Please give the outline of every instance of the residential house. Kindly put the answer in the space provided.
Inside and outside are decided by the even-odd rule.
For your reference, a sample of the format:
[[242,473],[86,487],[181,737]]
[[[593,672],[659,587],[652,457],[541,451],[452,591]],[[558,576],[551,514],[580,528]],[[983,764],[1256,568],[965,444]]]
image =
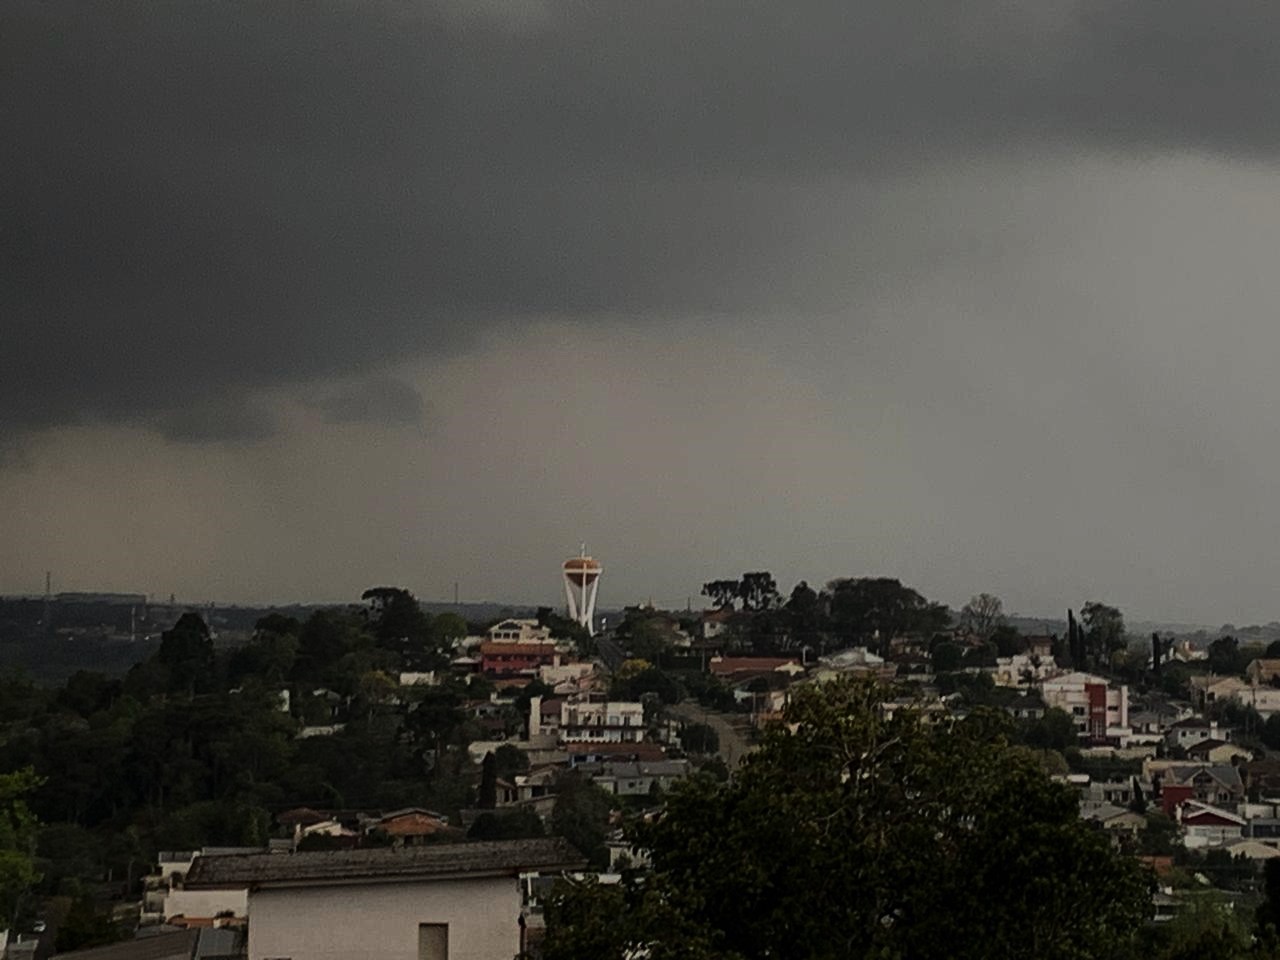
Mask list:
[[805,669],[796,657],[731,657],[715,656],[708,662],[708,670],[712,675],[731,684],[736,684],[759,677],[773,675],[779,680],[788,681],[804,673]]
[[1037,657],[1043,660],[1053,661],[1053,648],[1056,638],[1049,635],[1030,635],[1023,638],[1026,646],[1025,652],[1028,656]]
[[997,686],[1008,687],[1030,687],[1063,672],[1052,658],[1043,658],[1037,655],[1025,654],[1016,654],[1009,657],[997,657],[993,680]]
[[1249,688],[1249,684],[1240,678],[1233,676],[1202,675],[1189,677],[1188,684],[1192,695],[1199,708],[1203,709],[1210,704],[1235,698],[1238,692]]
[[1269,686],[1280,685],[1280,659],[1272,658],[1257,658],[1250,662],[1246,669],[1246,676],[1250,684],[1254,686]]
[[1019,695],[1004,706],[1006,711],[1017,720],[1037,720],[1043,718],[1046,710],[1046,706],[1038,691],[1031,691]]
[[666,752],[660,744],[648,742],[572,742],[564,745],[568,754],[570,767],[575,768],[585,763],[613,761],[639,761],[654,762],[666,759]]
[[1208,764],[1231,764],[1234,759],[1238,757],[1249,758],[1251,753],[1228,741],[1217,739],[1210,739],[1200,741],[1185,749],[1187,757]]
[[1184,845],[1189,849],[1226,846],[1243,839],[1245,820],[1237,814],[1210,804],[1192,800],[1180,806],[1179,819],[1185,832]]
[[509,678],[519,676],[535,676],[542,666],[560,664],[560,655],[553,643],[513,642],[508,643],[486,642],[481,645],[481,672],[492,678]]
[[370,830],[375,830],[385,834],[398,844],[411,844],[438,841],[445,838],[462,839],[462,831],[449,825],[445,815],[421,808],[407,808],[388,813],[371,825]]
[[593,681],[596,669],[594,663],[573,661],[541,666],[538,671],[538,678],[557,692],[573,693],[586,691]]
[[1061,709],[1072,717],[1079,735],[1089,742],[1123,744],[1131,733],[1129,725],[1129,694],[1127,685],[1111,686],[1105,678],[1081,672],[1072,672],[1040,681],[1040,692],[1047,706]]
[[827,682],[843,676],[871,676],[890,681],[896,674],[897,669],[896,664],[888,662],[884,658],[865,647],[850,647],[819,658],[810,675],[815,682]]
[[565,698],[552,697],[545,699],[539,696],[530,697],[530,708],[528,733],[530,740],[543,736],[558,738],[560,727],[560,720],[562,707],[567,702]]
[[1134,782],[1132,778],[1117,780],[1091,780],[1085,789],[1082,798],[1082,805],[1086,803],[1114,805],[1125,807],[1134,800]]
[[338,957],[358,957],[368,960],[494,960],[524,953],[520,875],[532,872],[561,872],[585,867],[582,857],[564,840],[555,838],[287,854],[201,858],[188,873],[188,886],[201,889],[248,888],[251,917],[246,960],[331,960]]
[[1199,764],[1189,768],[1181,767],[1172,769],[1161,785],[1162,796],[1174,788],[1190,789],[1189,799],[1202,803],[1233,807],[1244,799],[1244,788],[1238,769],[1229,765],[1217,764],[1211,765]]
[[1166,741],[1170,747],[1179,747],[1185,750],[1200,742],[1209,740],[1222,741],[1229,741],[1231,734],[1228,728],[1220,727],[1217,721],[1211,721],[1195,716],[1171,724],[1166,734]]
[[560,707],[559,734],[561,742],[570,743],[579,742],[636,743],[644,739],[645,729],[644,707],[640,702],[610,701],[589,697],[585,699],[563,702]]
[[1194,715],[1190,707],[1154,698],[1146,698],[1139,704],[1130,705],[1130,726],[1135,734],[1165,734],[1174,723]]
[[1232,698],[1243,706],[1251,707],[1255,710],[1265,719],[1280,712],[1280,688],[1266,685],[1246,686],[1235,693]]
[[689,775],[690,765],[688,760],[665,760],[653,762],[610,762],[582,765],[578,768],[598,785],[610,793],[619,796],[649,796],[655,788],[666,791]]
[[1107,832],[1118,845],[1123,840],[1136,840],[1140,831],[1145,827],[1146,821],[1144,816],[1124,807],[1109,803],[1105,803],[1080,812],[1082,819],[1094,824]]
[[1227,852],[1233,857],[1242,857],[1254,861],[1263,861],[1280,857],[1280,850],[1274,845],[1250,839],[1246,839],[1227,847]]
[[247,915],[247,892],[243,888],[217,891],[192,891],[187,889],[186,880],[194,864],[204,857],[263,852],[263,848],[206,847],[198,851],[160,851],[157,856],[157,872],[144,879],[144,888],[141,923],[147,925],[171,921],[180,917],[189,923],[206,922],[209,926],[219,917],[235,919],[242,923]]
[[490,627],[488,631],[489,642],[504,644],[543,644],[551,642],[551,631],[549,627],[540,626],[536,619],[506,619]]
[[1170,650],[1170,659],[1180,662],[1194,662],[1208,659],[1208,650],[1196,648],[1189,639],[1184,637],[1175,640]]
[[117,943],[55,954],[55,960],[225,960],[243,955],[244,943],[244,930],[236,927],[191,927],[147,935]]

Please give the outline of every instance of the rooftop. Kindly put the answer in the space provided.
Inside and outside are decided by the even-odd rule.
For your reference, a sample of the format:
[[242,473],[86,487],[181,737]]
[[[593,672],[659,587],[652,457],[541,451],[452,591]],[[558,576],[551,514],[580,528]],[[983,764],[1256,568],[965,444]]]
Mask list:
[[516,875],[525,871],[582,869],[585,859],[564,839],[554,838],[486,842],[435,844],[421,846],[197,858],[186,878],[186,889],[286,887],[319,884],[372,883],[399,880],[430,880],[469,876]]

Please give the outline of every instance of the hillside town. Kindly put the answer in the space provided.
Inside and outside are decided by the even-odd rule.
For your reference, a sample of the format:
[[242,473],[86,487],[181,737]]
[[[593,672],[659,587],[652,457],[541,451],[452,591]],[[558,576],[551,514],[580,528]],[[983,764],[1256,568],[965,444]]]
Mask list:
[[[797,723],[791,707],[822,690],[873,689],[877,722],[912,716],[938,732],[998,718],[1001,742],[1072,798],[1078,822],[1146,876],[1146,924],[1155,945],[1209,909],[1243,925],[1277,896],[1280,867],[1280,645],[1128,636],[1120,610],[1097,602],[1069,612],[1062,633],[1022,633],[986,593],[953,613],[892,579],[835,580],[818,592],[801,583],[784,599],[767,572],[705,584],[706,610],[665,611],[641,603],[606,621],[593,608],[600,567],[583,577],[585,559],[566,562],[566,608],[498,619],[477,630],[453,614],[430,615],[402,588],[367,590],[362,606],[315,612],[306,622],[268,613],[245,644],[216,654],[201,616],[185,612],[167,629],[157,653],[116,679],[82,670],[50,693],[8,678],[2,746],[8,776],[5,797],[32,837],[32,869],[5,936],[5,958],[120,960],[155,958],[516,957],[559,956],[547,908],[564,882],[617,885],[650,869],[643,825],[663,822],[668,800],[699,784],[732,784],[745,758]],[[63,731],[96,744],[75,769],[52,745]],[[107,840],[126,822],[134,841],[126,857]],[[150,778],[136,801],[111,776]],[[149,746],[139,740],[147,726],[175,724]],[[147,846],[184,839],[197,842],[185,849]],[[147,750],[159,750],[156,767],[138,766]],[[226,740],[219,726],[247,726]]]

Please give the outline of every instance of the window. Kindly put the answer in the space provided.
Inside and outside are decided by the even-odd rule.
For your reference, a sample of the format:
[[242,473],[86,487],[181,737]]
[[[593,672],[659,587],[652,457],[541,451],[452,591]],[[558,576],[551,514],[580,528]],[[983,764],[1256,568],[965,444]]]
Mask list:
[[448,960],[448,925],[436,923],[423,923],[419,925],[418,950],[418,960]]

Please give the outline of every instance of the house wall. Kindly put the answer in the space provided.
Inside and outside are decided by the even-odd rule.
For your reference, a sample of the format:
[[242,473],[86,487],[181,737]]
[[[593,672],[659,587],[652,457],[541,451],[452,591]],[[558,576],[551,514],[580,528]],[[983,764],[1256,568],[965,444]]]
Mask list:
[[1209,824],[1207,825],[1188,825],[1184,844],[1189,849],[1216,846],[1222,846],[1239,840],[1242,835],[1242,828],[1237,825],[1229,825]]
[[172,890],[165,896],[162,909],[165,919],[169,919],[180,915],[189,919],[198,918],[212,918],[229,910],[237,917],[243,918],[247,916],[248,906],[248,890]]
[[611,701],[606,703],[578,702],[562,703],[559,727],[560,738],[565,741],[607,742],[614,743],[642,741],[645,732],[643,704],[634,702]]
[[515,877],[390,883],[254,891],[251,896],[248,959],[288,958],[294,960],[417,960],[420,923],[448,923],[449,960],[508,960],[520,950],[518,918],[521,906],[518,883]]

